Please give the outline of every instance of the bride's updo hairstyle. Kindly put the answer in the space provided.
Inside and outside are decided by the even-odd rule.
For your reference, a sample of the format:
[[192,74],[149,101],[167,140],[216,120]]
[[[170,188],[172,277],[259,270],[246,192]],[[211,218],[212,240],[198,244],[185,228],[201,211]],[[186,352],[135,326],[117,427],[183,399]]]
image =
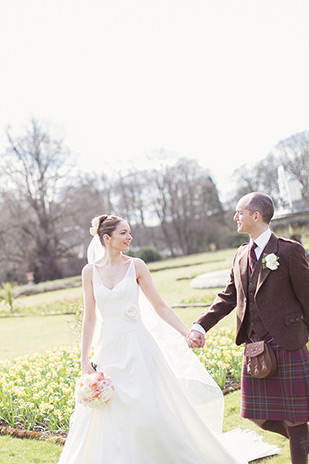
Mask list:
[[106,234],[111,236],[114,231],[117,227],[120,222],[125,221],[121,217],[112,215],[106,215],[104,214],[99,216],[94,217],[91,222],[92,227],[90,227],[90,234],[94,236],[99,235],[100,240],[103,246],[104,246],[103,236]]

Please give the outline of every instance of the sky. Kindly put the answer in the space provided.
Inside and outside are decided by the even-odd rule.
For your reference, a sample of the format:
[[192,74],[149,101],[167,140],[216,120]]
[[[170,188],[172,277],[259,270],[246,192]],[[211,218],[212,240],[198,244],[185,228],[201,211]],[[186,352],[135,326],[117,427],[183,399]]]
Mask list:
[[196,158],[203,167],[208,168],[223,198],[231,188],[232,172],[246,163],[252,164],[265,157],[279,141],[309,128],[309,0],[0,0],[0,148],[5,146],[5,131],[9,125],[17,134],[33,118],[51,123],[65,139],[82,170],[104,171],[123,170],[134,166],[147,167],[152,157],[168,152],[175,161],[178,157]]

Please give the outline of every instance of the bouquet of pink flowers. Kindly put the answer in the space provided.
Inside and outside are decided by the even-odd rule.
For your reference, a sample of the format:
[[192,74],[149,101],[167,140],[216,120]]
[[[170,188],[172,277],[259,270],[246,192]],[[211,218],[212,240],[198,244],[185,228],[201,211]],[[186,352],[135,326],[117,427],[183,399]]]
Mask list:
[[114,396],[114,388],[109,377],[108,377],[102,372],[94,372],[96,373],[82,375],[76,382],[75,395],[76,400],[80,403],[86,406],[93,408],[103,408]]

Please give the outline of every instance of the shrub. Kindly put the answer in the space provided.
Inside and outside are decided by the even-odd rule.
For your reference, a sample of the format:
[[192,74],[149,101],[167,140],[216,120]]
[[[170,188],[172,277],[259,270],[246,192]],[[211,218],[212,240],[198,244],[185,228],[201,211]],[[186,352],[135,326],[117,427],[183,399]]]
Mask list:
[[0,300],[3,300],[9,308],[12,313],[14,310],[13,306],[15,298],[16,298],[16,294],[14,286],[15,285],[10,282],[3,282],[0,288]]
[[146,247],[141,247],[138,253],[138,257],[140,258],[147,263],[150,262],[163,260],[163,257],[157,248],[153,246],[144,246]]

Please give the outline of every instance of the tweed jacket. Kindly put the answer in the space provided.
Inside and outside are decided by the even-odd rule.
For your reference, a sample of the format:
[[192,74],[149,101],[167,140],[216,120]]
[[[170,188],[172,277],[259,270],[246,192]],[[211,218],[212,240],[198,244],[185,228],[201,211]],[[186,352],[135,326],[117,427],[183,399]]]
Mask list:
[[[308,340],[309,318],[309,268],[304,249],[299,243],[288,239],[278,238],[272,233],[270,239],[262,253],[260,259],[267,254],[274,253],[279,259],[279,267],[275,270],[271,270],[265,266],[260,266],[258,281],[254,297],[257,309],[262,321],[269,333],[280,346],[288,350],[300,349]],[[248,284],[248,259],[249,243],[241,246],[236,252],[226,289],[218,294],[213,304],[202,313],[196,322],[202,326],[206,332],[220,320],[232,311],[237,306],[236,344],[240,345],[246,341],[246,333],[244,329],[244,321],[247,308]]]

